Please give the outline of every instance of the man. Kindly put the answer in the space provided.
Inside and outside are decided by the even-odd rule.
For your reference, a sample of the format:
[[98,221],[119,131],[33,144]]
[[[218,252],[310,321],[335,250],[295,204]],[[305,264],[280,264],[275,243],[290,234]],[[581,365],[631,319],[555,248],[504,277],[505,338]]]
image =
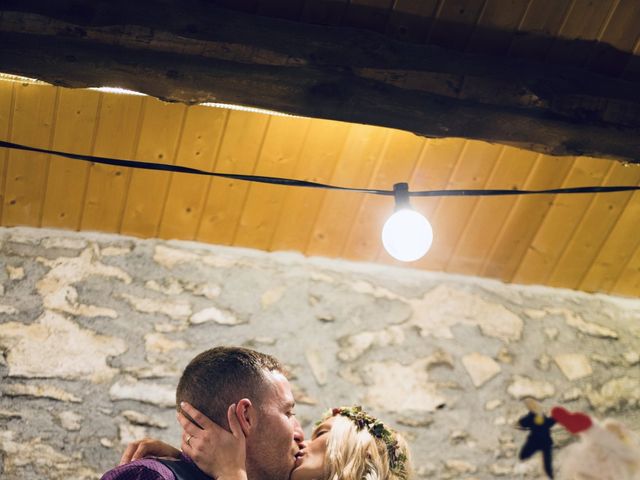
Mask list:
[[[227,413],[230,405],[235,404],[235,412],[246,438],[246,463],[248,480],[287,480],[295,462],[295,456],[303,446],[304,436],[302,429],[293,412],[295,404],[289,383],[283,373],[283,367],[274,357],[248,349],[236,347],[215,347],[196,356],[185,369],[180,379],[176,392],[177,405],[187,402],[221,426],[228,428]],[[101,480],[185,480],[208,479],[185,454],[180,460],[150,458],[138,460],[112,469],[103,476]],[[190,439],[186,438],[187,445]]]

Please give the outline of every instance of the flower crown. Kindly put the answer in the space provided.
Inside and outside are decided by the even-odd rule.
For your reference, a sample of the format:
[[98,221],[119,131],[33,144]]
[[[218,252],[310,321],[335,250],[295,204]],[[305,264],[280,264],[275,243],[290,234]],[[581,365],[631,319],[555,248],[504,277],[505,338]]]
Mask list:
[[381,439],[385,443],[389,459],[389,464],[391,471],[402,479],[406,479],[407,474],[406,467],[407,456],[402,451],[396,436],[393,431],[389,429],[379,420],[371,416],[364,412],[361,406],[353,406],[349,407],[344,407],[334,408],[325,415],[325,419],[332,416],[341,415],[351,420],[355,425],[358,431],[366,429],[373,437]]

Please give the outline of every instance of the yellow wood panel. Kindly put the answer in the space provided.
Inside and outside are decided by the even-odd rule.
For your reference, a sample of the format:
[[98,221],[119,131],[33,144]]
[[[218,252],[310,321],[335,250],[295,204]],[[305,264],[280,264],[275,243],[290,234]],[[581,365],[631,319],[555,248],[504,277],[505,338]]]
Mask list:
[[497,55],[506,53],[509,48],[514,33],[520,24],[527,10],[530,0],[511,0],[507,9],[503,0],[487,0],[479,17],[476,28],[470,38],[469,45],[467,49],[468,53],[476,53],[488,55]]
[[[553,196],[545,195],[534,195],[518,197],[504,224],[501,232],[486,258],[482,272],[484,276],[510,281],[522,258],[529,247],[531,240],[536,233],[548,210],[553,200]],[[525,189],[536,190],[556,188],[561,185],[573,162],[570,157],[562,157],[540,156],[537,161],[525,185]]]
[[604,244],[598,252],[597,256],[590,266],[579,286],[581,290],[593,292],[611,292],[622,271],[626,268],[628,261],[640,244],[640,235],[638,235],[638,220],[640,216],[640,192],[636,192],[631,197],[628,204],[611,230]]
[[[350,130],[350,124],[325,120],[313,120],[298,164],[293,178],[323,183],[330,183],[335,166],[340,158]],[[279,213],[279,221],[268,250],[293,250],[304,251],[307,246],[312,229],[326,192],[325,190],[296,187],[289,187],[285,193],[283,207]],[[350,161],[358,161],[352,157]]]
[[299,0],[294,1],[288,0],[258,0],[258,4],[255,13],[258,15],[270,16],[292,20],[297,20],[300,16],[305,1]]
[[[468,222],[477,198],[467,197],[445,197],[440,200],[436,209],[431,216],[432,225],[434,229],[434,241],[428,256],[425,260],[429,269],[444,270],[459,238]],[[460,159],[447,185],[447,189],[474,189],[483,187],[498,156],[504,147],[483,142],[475,141],[467,141],[461,154]]]
[[[573,234],[585,212],[594,200],[595,196],[591,194],[582,194],[578,195],[557,195],[553,203],[514,275],[513,279],[514,283],[529,283],[546,284],[556,263]],[[614,162],[584,157],[578,157],[575,162],[572,169],[566,178],[563,187],[600,185],[612,166]]]
[[[4,81],[0,81],[0,133],[2,140],[9,140],[11,135],[11,123],[13,115],[14,91],[15,82]],[[5,201],[6,176],[8,160],[10,149],[0,149],[0,221],[2,218],[2,213]]]
[[[163,214],[159,230],[159,236],[163,238],[174,238],[194,240],[210,186],[210,177],[182,174],[170,174],[170,182]],[[216,159],[228,116],[230,110],[201,106],[192,106],[187,109],[184,129],[177,156],[177,164],[206,171],[214,171]]]
[[[498,236],[516,201],[516,196],[504,197],[482,197],[478,199],[447,266],[447,271],[471,275],[479,275],[485,263],[485,258]],[[521,189],[529,175],[539,154],[506,146],[484,188],[493,189]]]
[[569,8],[572,4],[572,0],[556,0],[552,3],[547,0],[531,0],[527,8],[521,23],[518,28],[519,31],[529,33],[538,36],[555,36],[557,34],[569,12]]
[[385,31],[389,12],[393,5],[393,0],[350,0],[346,16],[346,22],[350,27],[363,28],[383,32]]
[[[603,31],[600,36],[600,41],[614,47],[623,52],[633,52],[635,46],[638,39],[638,27],[640,24],[640,2],[637,0],[619,0]],[[591,59],[596,63],[600,60],[606,60],[604,57]],[[610,59],[615,57],[609,57]]]
[[633,55],[630,56],[621,76],[623,79],[631,81],[638,81],[640,78],[640,36],[639,36],[633,51]]
[[[5,188],[5,202],[3,210],[3,224],[8,226],[19,225],[40,226],[42,209],[43,193],[47,176],[49,155],[13,150],[8,154]],[[11,130],[11,142],[43,148],[50,148],[53,132],[53,120],[56,108],[58,89],[47,85],[16,84],[14,107]]]
[[[413,172],[408,181],[410,192],[429,190],[445,190],[465,142],[459,139],[425,139],[425,144],[418,158]],[[411,197],[410,201],[413,208],[432,222],[432,214],[435,210],[440,199],[436,197]],[[393,259],[381,246],[378,252],[377,261],[396,266],[404,266],[408,264]],[[420,262],[424,263],[429,255],[427,251],[427,256],[411,264],[411,268],[417,268]],[[388,208],[385,204],[384,208]]]
[[427,39],[428,43],[435,44],[446,48],[450,48],[458,50],[463,50],[467,47],[470,36],[475,29],[475,25],[482,11],[486,0],[443,0],[437,14],[437,19],[434,23]]
[[[465,140],[449,138],[450,139],[429,139],[412,177],[410,181],[410,190],[442,190],[446,189],[462,152],[466,144]],[[442,199],[441,197],[423,198],[414,197],[411,204],[427,218],[431,218],[439,203]]]
[[393,5],[393,9],[389,16],[387,27],[387,34],[404,41],[410,42],[421,43],[426,37],[437,11],[438,4],[438,0],[396,0]]
[[632,296],[637,297],[640,293],[640,247],[638,247],[621,273],[610,293],[619,295]]
[[[425,139],[425,145],[420,154],[413,172],[408,182],[410,191],[437,190],[442,190],[446,189],[466,142],[460,139],[448,138],[450,139]],[[443,197],[411,197],[411,207],[426,217],[433,227],[433,214]],[[392,259],[381,246],[378,256],[378,260],[393,265],[405,266],[408,264]],[[429,268],[429,251],[426,256],[411,264],[411,268]]]
[[231,8],[237,10],[251,13],[255,12],[257,5],[257,0],[216,0],[215,4],[220,7],[225,8]]
[[[177,147],[184,124],[184,120],[187,106],[180,104],[163,102],[148,96],[145,100],[144,116],[141,127],[139,140],[136,152],[136,159],[141,161],[170,164],[175,163]],[[170,176],[167,172],[136,170],[132,172],[127,194],[127,199],[122,219],[121,233],[145,237],[153,237],[157,236],[160,220],[162,216]]]
[[553,38],[557,35],[572,4],[572,0],[556,0],[552,2],[545,0],[532,0],[526,10],[524,18],[518,28],[519,32],[526,33],[514,36],[508,52],[511,56],[540,60],[545,59],[553,42]]
[[[42,226],[72,229],[78,229],[79,227],[90,163],[53,156],[50,160],[49,174],[47,179],[46,192],[42,221]],[[59,151],[82,154],[92,154],[100,94],[94,91],[75,89],[60,89],[58,106],[55,122],[55,131],[52,148]]]
[[[594,48],[590,57],[589,67],[594,71],[610,75],[621,75],[627,68],[633,53],[637,48],[640,37],[638,27],[640,23],[640,2],[636,0],[620,0],[617,5],[600,36],[600,40],[603,45],[598,48]],[[616,108],[616,102],[612,102],[611,108]],[[626,108],[624,104],[617,108]],[[632,61],[638,62],[637,58]]]
[[[363,194],[352,192],[342,192],[332,191],[326,193],[324,198],[313,229],[306,252],[310,255],[320,255],[330,257],[337,257],[341,254],[343,245],[356,218]],[[352,187],[367,188],[369,184],[377,162],[388,141],[391,130],[363,125],[353,124],[351,128],[345,145],[343,153],[331,179],[331,184]]]
[[[199,222],[196,236],[196,240],[217,244],[228,245],[232,244],[235,233],[244,205],[247,192],[249,188],[249,182],[217,178],[211,178],[205,206]],[[223,173],[253,174],[271,116],[238,111],[230,111],[227,124],[215,167],[215,171]]]
[[[359,213],[352,225],[344,246],[343,257],[358,260],[375,260],[380,253],[386,259],[387,253],[382,249],[381,236],[382,227],[387,219],[394,211],[394,197],[362,194],[360,201]],[[395,183],[408,182],[412,175],[426,143],[425,139],[410,133],[397,130],[393,130],[372,176],[370,187],[377,189],[392,190]]]
[[[279,117],[272,117],[255,171],[257,175],[291,178],[296,168],[311,123],[311,119]],[[234,244],[247,247],[262,249],[268,248],[276,226],[279,212],[283,207],[283,203],[288,187],[282,186],[252,183],[249,188],[244,208],[236,233]]]
[[[144,97],[112,94],[101,94],[101,105],[97,128],[93,155],[133,160],[139,136],[139,127]],[[126,193],[132,169],[95,164],[90,167],[81,219],[81,230],[93,230],[111,232],[119,232]]]
[[[548,281],[549,285],[562,287],[577,288],[608,236],[623,211],[632,197],[632,193],[608,193],[593,195],[592,201],[584,215],[573,236],[565,248],[562,255],[555,265]],[[615,162],[611,166],[603,185],[623,185],[638,184],[640,177],[640,165],[631,167]],[[633,254],[631,249],[627,255]]]
[[349,0],[313,0],[311,1],[305,1],[304,7],[301,16],[301,21],[326,25],[341,25]]
[[574,0],[559,33],[559,39],[553,44],[553,48],[549,50],[548,59],[555,63],[565,63],[573,65],[582,65],[589,57],[593,49],[593,45],[587,42],[576,42],[576,40],[583,40],[588,41],[597,39],[605,25],[607,19],[617,0]]

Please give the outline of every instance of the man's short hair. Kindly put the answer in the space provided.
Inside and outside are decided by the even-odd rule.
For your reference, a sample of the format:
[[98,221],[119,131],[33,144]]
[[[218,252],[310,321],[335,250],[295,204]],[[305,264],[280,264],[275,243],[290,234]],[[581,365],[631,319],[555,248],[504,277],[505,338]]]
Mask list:
[[248,398],[259,409],[262,397],[267,381],[266,373],[272,371],[285,372],[282,365],[275,357],[246,348],[220,346],[205,351],[196,356],[186,367],[179,381],[176,393],[176,400],[178,407],[182,401],[188,402],[219,425],[228,427],[227,412],[229,406],[243,398]]

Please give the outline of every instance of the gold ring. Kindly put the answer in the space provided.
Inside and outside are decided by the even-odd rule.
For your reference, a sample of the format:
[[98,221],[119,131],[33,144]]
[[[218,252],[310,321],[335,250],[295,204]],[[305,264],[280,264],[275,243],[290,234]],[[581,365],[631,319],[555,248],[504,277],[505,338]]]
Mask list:
[[191,438],[193,438],[193,436],[189,434],[188,434],[187,438],[185,442],[187,445],[191,447],[190,442]]

